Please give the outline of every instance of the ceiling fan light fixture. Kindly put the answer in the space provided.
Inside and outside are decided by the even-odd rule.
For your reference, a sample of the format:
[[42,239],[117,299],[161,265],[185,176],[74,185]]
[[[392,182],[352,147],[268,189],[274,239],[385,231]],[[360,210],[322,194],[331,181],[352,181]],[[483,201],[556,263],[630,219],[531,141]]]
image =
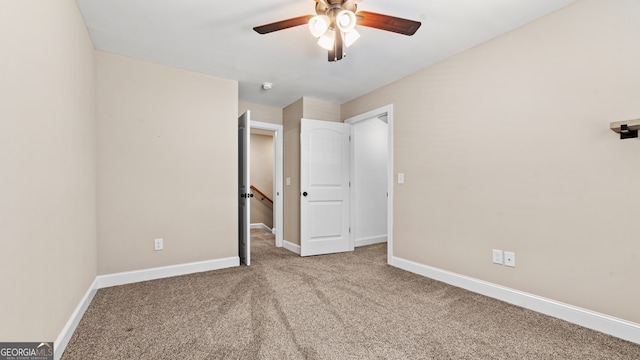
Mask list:
[[422,22],[366,11],[360,11],[356,14],[358,0],[314,0],[316,16],[310,15],[304,15],[254,27],[253,30],[260,34],[266,34],[298,26],[307,25],[313,36],[317,38],[317,44],[328,51],[328,62],[340,61],[345,55],[344,48],[353,45],[361,35],[355,29],[356,25],[392,32],[403,35],[410,36],[416,33]]
[[360,35],[358,31],[354,29],[354,30],[344,34],[344,43],[346,47],[350,47],[355,41],[359,39]]
[[317,44],[325,49],[329,50],[333,50],[335,43],[335,31],[330,29],[329,29],[318,39]]
[[355,28],[356,24],[356,16],[353,11],[347,10],[340,10],[336,16],[336,23],[339,29],[343,32],[347,33],[351,31]]
[[309,28],[312,35],[317,38],[323,35],[328,29],[331,23],[329,16],[325,15],[317,15],[310,19],[308,25],[309,23]]

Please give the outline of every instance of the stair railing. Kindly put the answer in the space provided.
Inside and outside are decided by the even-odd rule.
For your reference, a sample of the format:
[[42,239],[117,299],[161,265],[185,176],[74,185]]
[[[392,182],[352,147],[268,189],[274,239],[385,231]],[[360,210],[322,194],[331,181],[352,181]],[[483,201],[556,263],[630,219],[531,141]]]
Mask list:
[[254,191],[260,195],[260,200],[262,201],[266,200],[267,201],[273,205],[273,200],[271,199],[265,194],[257,188],[251,184],[250,189]]

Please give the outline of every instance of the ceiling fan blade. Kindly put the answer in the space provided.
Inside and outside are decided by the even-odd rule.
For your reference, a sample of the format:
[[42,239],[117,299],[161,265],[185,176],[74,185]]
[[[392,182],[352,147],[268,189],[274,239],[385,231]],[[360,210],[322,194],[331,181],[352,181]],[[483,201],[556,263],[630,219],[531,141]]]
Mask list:
[[305,15],[280,21],[255,27],[252,29],[261,34],[265,34],[289,28],[302,25],[306,25],[313,16],[314,15]]
[[357,12],[358,19],[356,24],[379,29],[410,36],[416,32],[421,25],[421,22],[386,15],[364,11]]

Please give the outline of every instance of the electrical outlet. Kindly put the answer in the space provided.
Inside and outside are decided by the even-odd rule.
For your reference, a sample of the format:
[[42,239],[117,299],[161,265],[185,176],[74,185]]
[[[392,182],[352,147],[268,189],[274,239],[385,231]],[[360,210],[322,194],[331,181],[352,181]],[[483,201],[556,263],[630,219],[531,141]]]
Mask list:
[[493,258],[492,256],[493,262],[494,264],[498,264],[502,265],[503,263],[503,252],[504,251],[500,250],[493,249]]
[[154,240],[154,250],[156,251],[163,250],[163,239],[161,238]]
[[513,252],[509,252],[505,251],[504,254],[504,265],[512,267],[515,267],[515,253]]

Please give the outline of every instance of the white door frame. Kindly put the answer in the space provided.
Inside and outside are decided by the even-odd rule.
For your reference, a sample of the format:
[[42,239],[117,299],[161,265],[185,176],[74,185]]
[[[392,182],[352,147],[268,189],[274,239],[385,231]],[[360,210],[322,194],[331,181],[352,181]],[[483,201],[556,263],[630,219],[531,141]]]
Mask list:
[[[371,118],[381,116],[386,114],[388,127],[388,157],[387,180],[388,193],[387,204],[387,263],[393,266],[393,200],[394,178],[393,147],[393,103],[350,118],[345,120],[345,123],[353,125],[359,122],[367,120]],[[355,231],[351,231],[351,247],[354,248],[355,242]],[[352,164],[354,153],[352,149]],[[354,203],[352,190],[352,204]],[[354,169],[352,165],[352,178]],[[351,145],[353,147],[353,141]]]
[[274,177],[273,185],[274,203],[273,221],[275,232],[275,247],[282,247],[283,239],[283,183],[282,179],[283,175],[283,125],[282,125],[250,120],[250,129],[258,129],[272,131],[274,132],[274,167],[273,171]]

